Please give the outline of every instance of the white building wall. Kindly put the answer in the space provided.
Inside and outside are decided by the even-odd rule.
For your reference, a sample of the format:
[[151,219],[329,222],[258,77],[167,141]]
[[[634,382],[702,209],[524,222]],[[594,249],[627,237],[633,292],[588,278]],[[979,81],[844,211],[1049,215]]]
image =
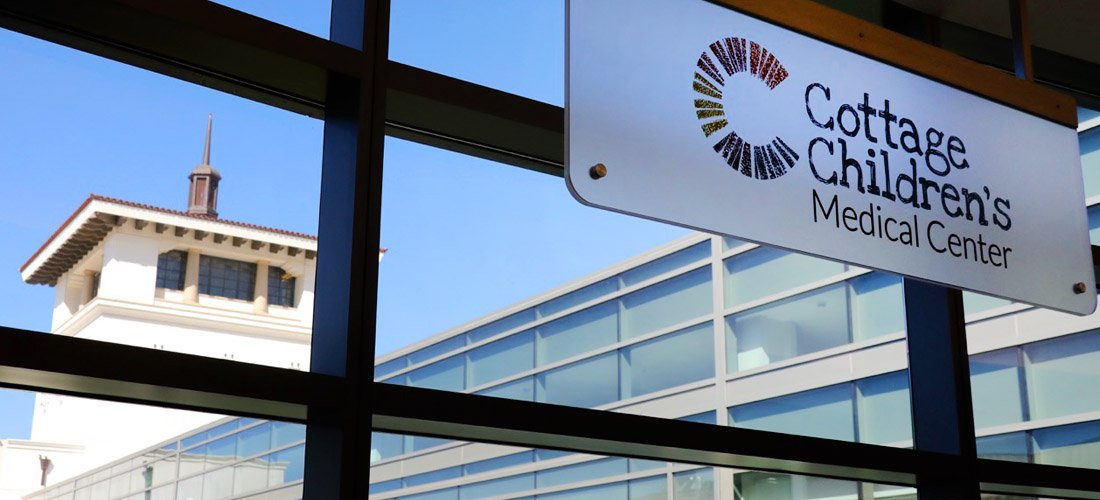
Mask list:
[[81,472],[74,467],[82,463],[83,448],[79,446],[65,445],[24,440],[6,439],[0,441],[0,464],[4,465],[0,470],[0,499],[19,499],[20,495],[39,488],[41,479],[40,455],[49,458],[51,462],[47,476],[48,485],[54,478],[69,477]]
[[[156,233],[151,223],[140,230],[128,223],[113,229],[97,247],[58,279],[51,328],[55,334],[285,368],[308,370],[316,260],[270,253],[266,247],[259,250],[233,245],[231,239],[215,244],[210,236],[197,241],[190,232],[180,239],[171,232]],[[53,462],[47,484],[56,484],[93,468],[220,419],[220,415],[85,399],[42,393],[36,395],[31,435],[33,443],[51,443],[48,455]],[[180,291],[156,289],[157,257],[167,250],[196,248],[203,254],[253,262],[261,258],[297,276],[296,307],[270,306],[267,314],[255,314],[251,302],[201,295],[198,304],[185,304]],[[11,446],[0,440],[0,500],[17,499],[40,486],[39,447]],[[100,272],[97,297],[90,298],[91,275]]]
[[[207,321],[201,313],[193,313],[187,316],[165,317],[158,319],[141,319],[114,313],[99,316],[82,328],[75,336],[87,339],[104,341],[210,357],[221,358],[282,368],[288,368],[299,365],[308,370],[309,346],[309,336],[300,334],[295,341],[284,338],[265,338],[258,335],[251,335],[228,328],[212,328],[208,325],[194,323]],[[292,337],[296,334],[284,334],[279,337]],[[273,325],[271,337],[275,337],[275,329]]]
[[156,283],[156,270],[159,244],[158,240],[138,234],[132,234],[122,231],[111,232],[103,245],[103,264],[98,295],[100,297],[152,305]]
[[78,311],[83,293],[84,279],[82,275],[75,273],[65,273],[60,278],[55,287],[56,291],[52,319],[52,328],[55,328],[69,319]]
[[89,469],[141,450],[148,446],[217,420],[222,416],[188,411],[86,399],[42,393],[37,393],[31,435],[32,440],[76,445],[85,448],[83,454],[53,458],[57,470],[49,475],[48,484],[55,484]]

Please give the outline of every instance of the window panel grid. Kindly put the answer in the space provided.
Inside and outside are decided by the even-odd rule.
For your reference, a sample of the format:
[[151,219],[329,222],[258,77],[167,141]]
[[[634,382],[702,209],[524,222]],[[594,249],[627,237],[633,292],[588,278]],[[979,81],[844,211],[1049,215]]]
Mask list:
[[177,290],[183,290],[186,268],[187,254],[179,250],[175,250],[163,253],[158,256],[156,283],[157,288]]
[[249,301],[254,299],[256,272],[256,264],[205,255],[201,255],[200,260],[198,291],[203,294]]
[[268,304],[287,307],[293,307],[296,287],[297,283],[297,278],[283,270],[281,267],[271,266],[268,272]]

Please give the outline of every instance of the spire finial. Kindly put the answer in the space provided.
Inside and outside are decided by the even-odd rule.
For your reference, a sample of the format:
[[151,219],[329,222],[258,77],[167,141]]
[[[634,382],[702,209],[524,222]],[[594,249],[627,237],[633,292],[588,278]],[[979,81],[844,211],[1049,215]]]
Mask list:
[[211,142],[212,120],[212,112],[208,116],[208,123],[206,131],[202,165],[210,165]]
[[208,117],[202,163],[194,168],[189,175],[190,184],[188,198],[188,213],[217,217],[216,209],[218,184],[221,178],[219,173],[210,164],[211,139],[212,131],[212,112]]

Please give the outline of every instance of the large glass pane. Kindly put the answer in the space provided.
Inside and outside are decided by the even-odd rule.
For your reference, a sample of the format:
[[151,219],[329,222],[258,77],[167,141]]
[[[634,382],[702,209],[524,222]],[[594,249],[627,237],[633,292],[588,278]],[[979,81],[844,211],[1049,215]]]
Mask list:
[[628,398],[695,381],[714,376],[714,340],[712,323],[708,322],[676,333],[664,336],[626,348],[621,351],[622,360],[622,398]]
[[534,377],[526,377],[518,380],[478,391],[477,394],[510,399],[529,401],[533,401],[535,392]]
[[747,472],[734,475],[735,500],[755,500],[759,499],[782,500],[837,498],[856,498],[860,488],[858,482],[808,476],[761,472]]
[[625,272],[621,276],[623,286],[629,287],[663,274],[680,268],[689,264],[700,261],[710,255],[710,239],[678,251]]
[[[728,421],[714,410],[758,403],[763,399],[846,383],[843,439],[856,439],[854,379],[867,376],[861,364],[874,359],[874,374],[905,370],[901,289],[897,277],[848,268],[842,264],[746,245],[720,262],[709,253],[726,243],[721,237],[697,233],[690,235],[660,225],[578,207],[558,179],[391,139],[387,143],[382,241],[389,249],[380,265],[378,350],[394,352],[380,358],[394,382],[474,392],[480,395],[664,416],[698,415],[712,425]],[[907,440],[898,387],[878,388],[868,381],[863,400],[870,421],[864,425],[867,438],[893,444]],[[715,311],[731,282],[737,290],[758,295],[729,312]],[[454,442],[421,449],[425,455],[450,454]],[[431,350],[433,359],[409,365],[412,355]],[[823,427],[831,426],[829,418],[795,417]],[[731,268],[737,271],[721,286],[713,280]],[[792,385],[786,393],[768,389],[774,382]],[[395,463],[379,448],[379,466]],[[777,344],[785,333],[790,340],[786,353]],[[771,350],[763,363],[754,349]],[[534,353],[526,339],[534,336]],[[403,454],[415,448],[403,443]],[[900,427],[886,430],[895,419]]]
[[[653,500],[670,498],[680,500],[709,500],[720,498],[751,500],[802,499],[856,499],[858,491],[869,495],[865,498],[893,498],[901,500],[916,500],[913,488],[823,478],[741,470],[720,469],[683,464],[545,450],[527,450],[517,453],[517,448],[473,442],[456,442],[457,447],[444,453],[410,456],[397,463],[373,465],[370,475],[372,497],[379,500],[414,498],[509,498],[561,498],[599,500],[610,498]],[[462,476],[455,476],[454,470],[464,463]],[[495,457],[473,462],[471,457]],[[492,464],[484,469],[474,467],[480,464]],[[438,478],[434,483],[425,480],[432,477]],[[731,479],[733,484],[717,484]]]
[[1011,348],[970,356],[970,376],[974,413],[975,429],[999,425],[1024,421],[1024,406],[1022,398],[1020,356],[1018,348]]
[[842,384],[732,407],[729,411],[733,426],[738,427],[850,441],[855,439],[852,386],[848,384]]
[[853,340],[857,341],[905,331],[904,303],[901,279],[895,276],[876,272],[851,280],[850,285],[853,296],[851,313],[852,321]]
[[534,368],[534,336],[532,332],[524,332],[520,334],[513,335],[467,352],[467,387],[474,387]]
[[[291,498],[300,494],[304,453],[305,425],[217,415],[147,406],[118,403],[45,393],[33,393],[34,411],[11,417],[32,424],[28,433],[16,440],[4,439],[0,454],[0,490],[6,499],[38,495],[44,498],[71,498],[75,490],[88,499],[168,498],[223,499],[266,489],[273,498]],[[274,424],[299,428],[297,439],[281,446],[271,443],[271,429]],[[287,446],[298,449],[300,457],[281,456],[284,467],[264,455],[286,453]],[[40,483],[42,458],[48,460],[44,488]],[[0,390],[0,398],[6,399],[8,390]],[[16,471],[34,471],[34,474],[12,474]],[[279,475],[283,471],[293,471],[290,475]]]
[[412,371],[408,373],[408,386],[455,391],[462,391],[465,387],[465,362],[463,356],[454,356]]
[[651,478],[635,480],[629,482],[629,496],[630,500],[667,500],[668,496],[668,489],[666,477],[661,476],[657,476]]
[[964,291],[963,294],[964,310],[966,314],[973,314],[1009,305],[1012,301],[979,293]]
[[609,484],[542,494],[538,495],[535,499],[542,500],[591,500],[595,499],[620,500],[625,500],[629,499],[628,485],[624,482]]
[[[392,4],[391,13],[389,57],[393,60],[527,97],[559,105],[563,104],[564,32],[564,4],[560,1],[525,1],[485,2],[477,0],[459,0],[440,2],[432,0],[403,0]],[[477,64],[471,64],[470,54],[477,54]]]
[[1028,435],[1024,431],[977,438],[977,451],[979,457],[999,460],[1023,462],[1030,462],[1030,456],[1028,445]]
[[474,475],[510,467],[532,463],[535,457],[533,451],[526,451],[518,453],[466,464],[463,468],[464,475]]
[[1093,245],[1100,245],[1100,205],[1093,205],[1088,208],[1087,214],[1090,242]]
[[524,491],[533,489],[535,486],[535,473],[528,473],[526,474],[519,474],[503,478],[465,485],[462,485],[459,489],[459,498],[464,500],[485,498],[499,495],[503,495],[517,491]]
[[1087,198],[1100,194],[1100,128],[1095,128],[1079,135],[1079,140],[1081,152],[1081,159],[1083,171],[1086,197]]
[[1033,435],[1035,446],[1035,462],[1045,464],[1100,469],[1100,420],[1082,423],[1034,430]]
[[1039,419],[1100,410],[1100,392],[1092,389],[1100,386],[1100,330],[1048,340],[1024,346],[1024,351],[1027,361],[1025,368],[1031,419]]
[[538,327],[537,354],[538,365],[543,365],[553,363],[616,342],[618,338],[618,308],[616,303],[609,302],[574,313]]
[[542,488],[577,482],[581,482],[607,476],[613,476],[627,473],[627,460],[620,458],[606,458],[599,460],[551,469],[538,472],[536,480],[536,486]]
[[714,470],[709,468],[675,473],[673,479],[673,498],[676,500],[709,500],[715,498],[714,487]]
[[465,346],[467,343],[465,337],[460,336],[453,337],[431,345],[417,350],[407,355],[410,365],[415,365],[437,357]]
[[623,297],[622,335],[624,339],[646,334],[709,313],[712,309],[711,271],[709,267],[704,267],[647,287]]
[[856,382],[858,408],[859,441],[874,444],[901,444],[912,440],[912,425],[908,376],[906,370],[864,379]]
[[406,487],[411,487],[457,478],[462,476],[462,468],[458,465],[445,468],[408,476],[403,479],[403,485]]
[[725,262],[725,307],[732,307],[838,274],[844,271],[845,266],[839,263],[765,247],[729,258]]
[[[0,258],[14,273],[0,283],[0,324],[72,337],[308,371],[317,257],[317,226],[323,122],[5,30],[0,32],[1,58],[11,78],[0,78],[0,92],[9,97],[0,146],[9,159],[6,181],[0,189],[0,211],[12,216],[0,218]],[[294,282],[293,307],[276,305],[267,298],[268,267],[285,271]]]
[[591,359],[575,363],[537,375],[536,401],[570,406],[593,407],[617,400],[619,395],[618,380],[618,361],[615,353],[609,353]]
[[619,289],[618,278],[608,278],[549,300],[543,303],[538,306],[538,312],[540,317],[548,317],[612,293]]
[[403,437],[399,435],[379,432],[372,432],[371,439],[370,462],[373,463],[377,461],[394,457],[404,453]]
[[846,344],[850,340],[849,325],[848,300],[846,288],[842,283],[727,317],[727,369],[730,373],[756,368],[797,356]]
[[505,317],[475,328],[470,330],[466,335],[469,344],[477,343],[497,335],[519,327],[535,320],[537,312],[532,308],[511,314]]

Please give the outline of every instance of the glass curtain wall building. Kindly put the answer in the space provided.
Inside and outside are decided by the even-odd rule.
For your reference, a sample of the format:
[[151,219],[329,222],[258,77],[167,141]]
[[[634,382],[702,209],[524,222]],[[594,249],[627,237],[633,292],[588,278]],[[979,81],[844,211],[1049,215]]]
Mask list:
[[[701,233],[379,359],[375,377],[385,383],[650,415],[722,425],[898,447],[912,447],[902,289],[899,277]],[[971,378],[979,453],[982,457],[1100,469],[1100,397],[1089,389],[1100,380],[1100,315],[1082,319],[970,293],[965,295],[972,351]],[[372,441],[372,498],[481,498],[489,491],[500,498],[555,497],[571,490],[579,496],[596,479],[609,489],[603,495],[577,498],[649,498],[629,493],[640,469],[661,478],[691,471],[690,466],[576,455],[564,460],[558,453],[375,432]],[[686,498],[758,498],[749,492],[769,491],[768,498],[822,498],[857,494],[857,483],[753,472],[734,473],[732,490],[722,490],[709,479],[705,495]],[[703,468],[690,474],[724,477],[733,472]],[[674,486],[671,498],[685,498]],[[887,496],[909,493],[894,489]],[[566,483],[551,477],[571,477]]]
[[301,498],[304,469],[305,425],[235,417],[227,417],[166,442],[160,443],[138,453],[119,459],[76,477],[24,497],[29,500],[72,499],[119,499],[128,500],[260,498],[269,499],[286,499]]

